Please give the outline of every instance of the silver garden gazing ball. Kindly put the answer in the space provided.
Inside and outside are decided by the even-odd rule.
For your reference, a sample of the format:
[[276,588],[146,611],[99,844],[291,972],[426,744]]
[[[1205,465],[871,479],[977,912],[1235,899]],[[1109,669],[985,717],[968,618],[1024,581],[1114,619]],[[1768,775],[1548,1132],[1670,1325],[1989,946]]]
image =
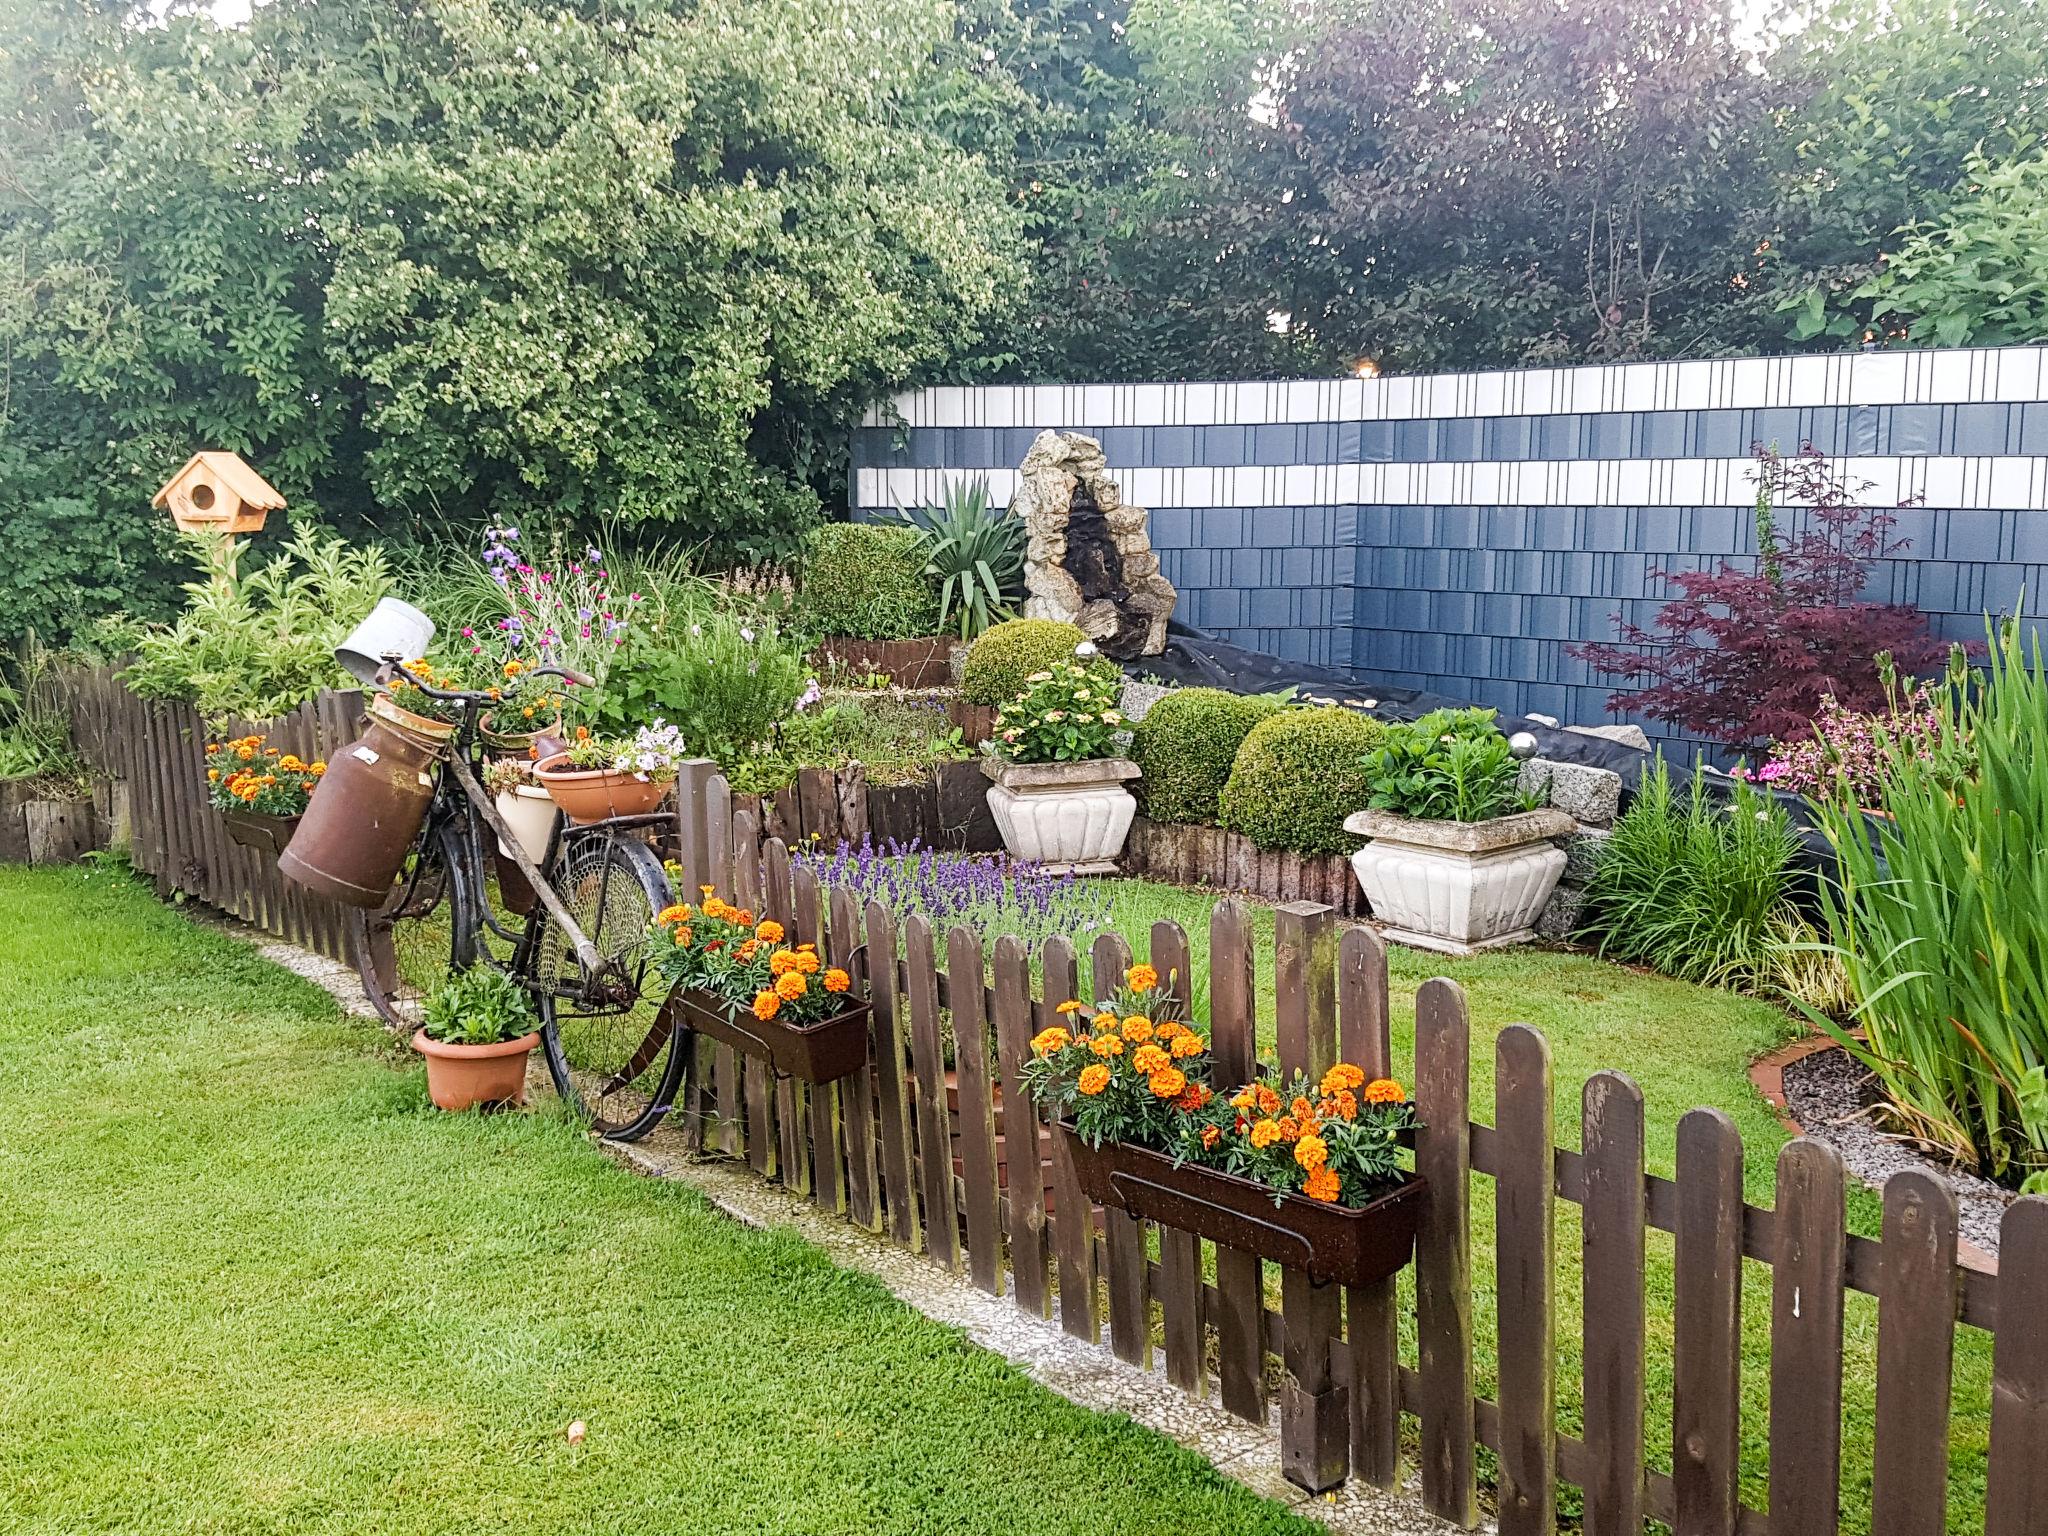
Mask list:
[[1537,739],[1531,732],[1521,731],[1512,734],[1508,739],[1511,754],[1516,760],[1526,761],[1536,756],[1540,746]]
[[1091,659],[1099,654],[1098,648],[1093,641],[1085,640],[1076,645],[1073,655],[1084,660]]

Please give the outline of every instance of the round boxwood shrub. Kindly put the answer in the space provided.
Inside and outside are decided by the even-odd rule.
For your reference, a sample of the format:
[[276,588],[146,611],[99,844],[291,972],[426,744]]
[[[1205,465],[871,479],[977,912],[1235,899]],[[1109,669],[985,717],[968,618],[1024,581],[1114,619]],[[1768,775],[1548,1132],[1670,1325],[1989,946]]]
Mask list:
[[1132,756],[1143,772],[1136,786],[1146,816],[1161,822],[1216,825],[1219,813],[1219,799],[1247,733],[1281,708],[1276,700],[1199,687],[1174,690],[1158,700],[1133,728]]
[[1054,661],[1071,659],[1075,648],[1087,638],[1078,627],[1065,622],[1024,619],[994,625],[973,641],[967,655],[962,680],[962,694],[969,703],[990,706],[1005,704],[1024,689],[1028,676],[1045,669]]
[[1366,806],[1369,793],[1362,760],[1385,733],[1379,722],[1346,707],[1285,710],[1256,724],[1244,738],[1220,798],[1221,824],[1243,833],[1262,849],[1291,849],[1309,855],[1353,852],[1359,841],[1341,828],[1345,817]]
[[807,540],[796,612],[806,628],[822,637],[885,641],[927,637],[937,632],[939,612],[936,591],[925,573],[926,561],[920,538],[912,528],[871,524],[835,523],[816,528]]

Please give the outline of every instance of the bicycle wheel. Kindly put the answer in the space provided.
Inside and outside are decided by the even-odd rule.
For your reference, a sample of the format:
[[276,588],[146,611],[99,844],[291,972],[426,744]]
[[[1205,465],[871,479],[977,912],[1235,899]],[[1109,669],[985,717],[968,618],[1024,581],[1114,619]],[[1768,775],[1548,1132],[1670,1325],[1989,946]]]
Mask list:
[[560,926],[538,909],[529,920],[541,927],[528,948],[529,973],[538,983],[544,1053],[557,1090],[602,1136],[629,1141],[647,1135],[668,1111],[685,1076],[691,1033],[673,1028],[660,1009],[668,989],[642,955],[645,936],[673,895],[655,852],[637,840],[601,831],[567,836],[549,875],[573,919],[606,962],[600,975],[621,994],[612,1001],[590,1002],[576,996],[585,983],[584,971]]
[[380,910],[362,915],[357,934],[357,965],[367,999],[392,1028],[409,1032],[421,1024],[426,1000],[452,972],[469,967],[476,959],[477,894],[463,841],[454,824],[431,824],[395,880],[392,894]]

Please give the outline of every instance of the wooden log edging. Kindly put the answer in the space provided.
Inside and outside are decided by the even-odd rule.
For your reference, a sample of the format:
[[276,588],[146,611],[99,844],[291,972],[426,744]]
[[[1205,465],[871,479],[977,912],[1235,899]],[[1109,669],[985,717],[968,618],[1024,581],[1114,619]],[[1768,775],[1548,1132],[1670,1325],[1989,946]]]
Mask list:
[[1306,855],[1287,850],[1261,850],[1241,833],[1217,827],[1155,822],[1141,815],[1135,818],[1120,863],[1125,875],[1167,883],[1241,892],[1275,903],[1309,901],[1328,906],[1347,918],[1367,915],[1368,907],[1348,859],[1341,855]]

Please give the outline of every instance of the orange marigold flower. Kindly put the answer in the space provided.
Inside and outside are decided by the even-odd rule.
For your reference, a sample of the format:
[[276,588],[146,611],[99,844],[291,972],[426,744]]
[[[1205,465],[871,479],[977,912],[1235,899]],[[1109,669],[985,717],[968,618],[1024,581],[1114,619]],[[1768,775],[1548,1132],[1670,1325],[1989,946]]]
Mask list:
[[762,941],[772,944],[781,942],[785,936],[785,930],[781,924],[771,919],[762,921],[756,928],[756,937]]
[[1406,1102],[1407,1096],[1401,1084],[1392,1078],[1379,1078],[1365,1085],[1364,1096],[1366,1102],[1373,1104],[1400,1104]]
[[1361,1069],[1353,1064],[1341,1062],[1332,1066],[1321,1078],[1320,1091],[1329,1095],[1343,1089],[1356,1090],[1365,1083],[1365,1075]]
[[1334,1111],[1336,1116],[1346,1121],[1355,1121],[1359,1106],[1356,1095],[1347,1090],[1341,1090],[1334,1096]]
[[1269,1118],[1261,1118],[1253,1123],[1250,1133],[1250,1138],[1253,1148],[1262,1150],[1270,1146],[1282,1137],[1278,1122]]
[[1185,1031],[1186,1026],[1177,1021],[1167,1020],[1156,1022],[1154,1026],[1155,1038],[1164,1041],[1169,1041]]
[[844,970],[836,967],[827,970],[822,979],[822,984],[825,990],[832,993],[846,993],[850,988],[850,975]]
[[735,910],[729,909],[726,915],[737,925],[742,927],[751,928],[755,926],[755,916],[751,909],[740,908]]
[[821,963],[813,948],[806,946],[799,949],[794,959],[793,970],[806,976],[817,973],[821,967]]
[[1115,1014],[1108,1012],[1099,1012],[1091,1020],[1093,1027],[1099,1030],[1117,1028],[1120,1021]]
[[808,988],[808,982],[802,974],[794,971],[784,973],[775,983],[775,989],[784,1000],[793,1002],[803,997]]
[[1140,1015],[1133,1015],[1122,1019],[1121,1032],[1125,1039],[1135,1044],[1151,1040],[1154,1034],[1153,1026],[1149,1020]]
[[687,920],[691,915],[689,907],[682,904],[671,904],[660,911],[657,915],[657,923],[664,926]]
[[794,952],[784,949],[772,954],[769,962],[771,974],[779,977],[793,970],[795,966],[796,957]]
[[1129,967],[1126,972],[1126,982],[1132,992],[1142,994],[1151,990],[1158,985],[1159,975],[1153,966],[1142,962]]
[[253,747],[243,745],[237,749],[237,755],[239,759],[246,761],[253,759],[255,752]]
[[749,939],[738,946],[735,952],[736,959],[743,964],[751,962],[758,948],[759,940]]
[[1177,1059],[1185,1059],[1202,1053],[1206,1048],[1204,1041],[1191,1031],[1184,1030],[1171,1038],[1170,1049],[1171,1055]]
[[1091,1048],[1097,1056],[1106,1057],[1120,1055],[1124,1049],[1124,1042],[1119,1035],[1110,1034],[1097,1037],[1090,1042]]
[[207,777],[210,782],[218,782],[220,777],[220,771],[216,768],[211,768],[207,770]]
[[752,1007],[753,1014],[764,1022],[773,1019],[780,1009],[782,1000],[776,991],[768,988],[757,992]]
[[1271,1116],[1278,1112],[1281,1102],[1277,1092],[1262,1083],[1256,1087],[1257,1106],[1262,1115]]
[[324,760],[316,760],[310,766],[309,771],[316,777],[324,776],[328,766]]
[[1057,1006],[1056,1013],[1063,1015],[1072,1015],[1084,1011],[1085,1005],[1078,1000],[1070,999]]
[[1155,1044],[1145,1044],[1137,1047],[1132,1054],[1132,1065],[1138,1071],[1149,1076],[1171,1065],[1169,1054]]
[[1187,1087],[1186,1075],[1178,1069],[1168,1066],[1151,1073],[1148,1080],[1149,1089],[1155,1097],[1163,1099],[1177,1099]]
[[1176,1107],[1184,1112],[1193,1113],[1205,1107],[1212,1095],[1209,1089],[1199,1084],[1190,1084],[1176,1101]]
[[688,925],[677,927],[674,931],[674,941],[677,946],[687,946],[693,942],[694,935],[692,930]]
[[1282,1138],[1290,1142],[1294,1141],[1302,1134],[1302,1128],[1298,1121],[1291,1115],[1280,1117],[1278,1124],[1279,1130]]
[[1327,1203],[1336,1201],[1340,1193],[1340,1180],[1335,1170],[1326,1165],[1311,1172],[1305,1183],[1303,1192],[1311,1199]]
[[1052,1026],[1036,1035],[1029,1044],[1034,1055],[1045,1056],[1056,1050],[1063,1049],[1071,1043],[1071,1036],[1067,1030],[1058,1026]]
[[1092,1096],[1099,1094],[1108,1086],[1110,1079],[1110,1072],[1108,1067],[1099,1063],[1086,1066],[1079,1075],[1076,1086],[1082,1094]]
[[1297,1096],[1293,1100],[1289,1107],[1290,1114],[1298,1120],[1305,1120],[1311,1118],[1313,1114],[1313,1107],[1305,1097]]
[[1256,1093],[1253,1088],[1247,1087],[1231,1098],[1230,1102],[1233,1108],[1241,1110],[1248,1110],[1254,1108],[1257,1102]]
[[1328,1160],[1328,1150],[1326,1142],[1315,1134],[1306,1134],[1295,1144],[1294,1157],[1298,1165],[1311,1172],[1324,1166]]
[[1221,1130],[1212,1124],[1203,1128],[1201,1135],[1202,1144],[1205,1150],[1213,1150],[1221,1140]]

